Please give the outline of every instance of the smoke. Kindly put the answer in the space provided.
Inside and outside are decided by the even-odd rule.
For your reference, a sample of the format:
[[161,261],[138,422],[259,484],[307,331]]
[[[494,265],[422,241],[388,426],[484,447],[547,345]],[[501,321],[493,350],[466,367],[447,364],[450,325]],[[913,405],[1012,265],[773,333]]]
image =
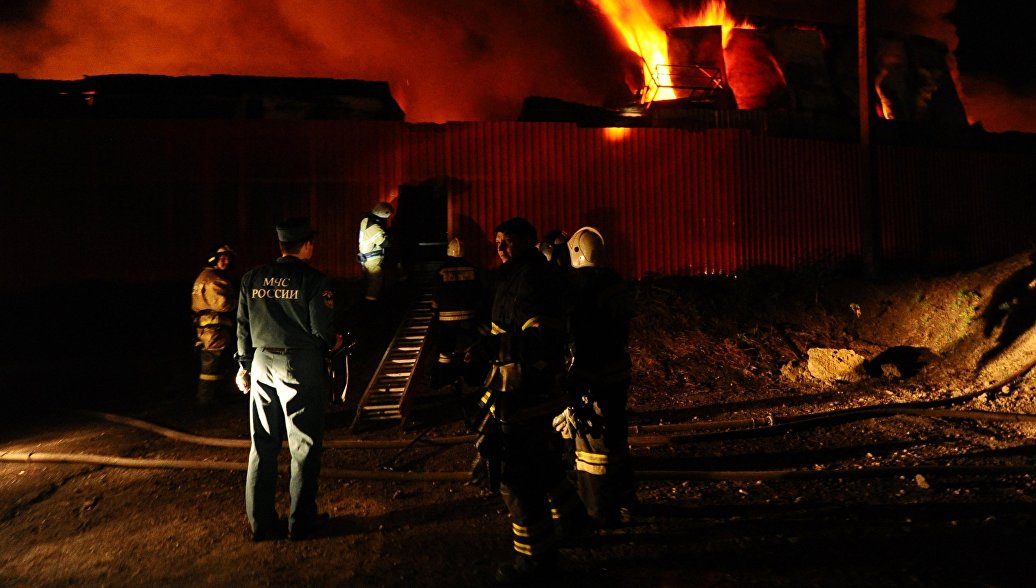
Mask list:
[[962,74],[961,81],[964,91],[963,95],[970,119],[981,124],[984,129],[995,132],[1014,131],[1036,133],[1036,88],[1032,84],[1018,92],[1001,79],[987,76]]
[[13,72],[24,78],[77,79],[84,75],[127,73],[178,75],[229,74],[379,80],[388,81],[411,121],[515,119],[524,97],[541,94],[594,105],[624,89],[621,51],[614,45],[604,24],[574,4],[547,0],[531,0],[519,3],[502,0],[241,0],[95,0],[51,0],[47,2],[17,2],[0,13],[0,72]]

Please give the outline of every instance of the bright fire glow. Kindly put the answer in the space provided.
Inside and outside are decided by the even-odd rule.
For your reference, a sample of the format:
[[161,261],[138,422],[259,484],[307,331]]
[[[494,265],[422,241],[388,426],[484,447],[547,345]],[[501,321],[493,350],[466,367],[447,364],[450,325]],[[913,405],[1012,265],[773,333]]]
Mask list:
[[[642,58],[646,91],[642,95],[642,101],[653,100],[670,100],[676,98],[669,76],[656,73],[658,66],[669,64],[667,39],[665,31],[648,9],[643,0],[591,0],[621,35],[629,48]],[[721,26],[723,31],[723,43],[725,48],[733,28],[755,28],[746,21],[735,19],[727,10],[724,0],[710,0],[698,11],[690,14],[676,15],[671,20],[674,27]]]
[[623,127],[607,127],[603,129],[605,139],[613,142],[625,140],[630,135],[631,131],[629,128]]

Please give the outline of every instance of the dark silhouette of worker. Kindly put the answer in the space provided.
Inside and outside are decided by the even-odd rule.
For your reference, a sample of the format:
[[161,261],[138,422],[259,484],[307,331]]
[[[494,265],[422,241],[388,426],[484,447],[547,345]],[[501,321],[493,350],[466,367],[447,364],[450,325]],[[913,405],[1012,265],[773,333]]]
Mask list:
[[979,369],[1006,350],[1023,334],[1036,324],[1036,250],[1029,255],[1031,264],[1013,273],[996,287],[987,306],[981,315],[984,323],[982,332],[986,338],[990,337],[997,326],[1003,324],[997,339],[996,344],[982,355],[975,369]]
[[464,257],[463,244],[459,238],[452,238],[447,246],[447,258],[438,269],[432,303],[435,316],[432,331],[432,342],[437,354],[437,361],[432,370],[431,384],[434,389],[453,384],[458,384],[472,361],[471,350],[479,340],[481,335],[479,325],[484,314],[484,290],[478,268]]
[[631,292],[619,275],[607,265],[604,238],[594,227],[582,227],[566,243],[572,268],[569,273],[570,291],[569,327],[572,339],[573,361],[565,380],[573,403],[553,421],[561,436],[574,440],[576,474],[580,496],[595,524],[604,528],[614,527],[630,517],[630,509],[636,504],[634,476],[630,461],[626,410],[631,379],[631,361],[628,349],[631,316]]
[[492,334],[489,343],[496,352],[483,402],[495,416],[496,426],[483,430],[476,446],[485,459],[499,464],[499,491],[510,514],[515,561],[500,567],[496,576],[500,583],[543,585],[557,569],[557,531],[562,535],[574,533],[585,521],[586,513],[574,489],[565,476],[560,454],[555,445],[552,418],[567,402],[559,382],[565,361],[566,330],[560,274],[537,249],[536,229],[528,220],[515,216],[496,227],[496,249],[501,262],[491,310]]

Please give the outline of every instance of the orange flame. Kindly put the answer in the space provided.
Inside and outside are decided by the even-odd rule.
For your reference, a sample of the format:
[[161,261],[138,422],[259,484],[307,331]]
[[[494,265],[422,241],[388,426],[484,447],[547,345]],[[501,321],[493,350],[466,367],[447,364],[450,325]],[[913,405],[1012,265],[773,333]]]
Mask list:
[[[669,64],[666,32],[658,23],[645,4],[644,0],[591,0],[621,35],[629,48],[640,56],[643,62],[645,89],[641,94],[642,101],[652,100],[668,100],[676,98],[668,75],[659,71],[659,66]],[[755,28],[746,21],[736,19],[727,11],[725,0],[710,0],[697,12],[675,16],[671,21],[678,27],[711,26],[721,26],[723,31],[723,45],[727,46],[733,28]]]

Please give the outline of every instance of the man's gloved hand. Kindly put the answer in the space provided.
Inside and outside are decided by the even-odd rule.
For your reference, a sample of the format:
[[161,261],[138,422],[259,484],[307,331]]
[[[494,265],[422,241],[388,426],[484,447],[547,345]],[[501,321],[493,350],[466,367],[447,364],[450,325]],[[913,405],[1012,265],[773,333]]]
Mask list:
[[572,408],[568,407],[553,419],[553,425],[556,431],[560,433],[562,438],[569,439],[573,438],[576,428],[575,414]]
[[235,382],[239,390],[244,394],[249,394],[251,384],[250,377],[250,372],[241,367],[238,371],[235,378]]

